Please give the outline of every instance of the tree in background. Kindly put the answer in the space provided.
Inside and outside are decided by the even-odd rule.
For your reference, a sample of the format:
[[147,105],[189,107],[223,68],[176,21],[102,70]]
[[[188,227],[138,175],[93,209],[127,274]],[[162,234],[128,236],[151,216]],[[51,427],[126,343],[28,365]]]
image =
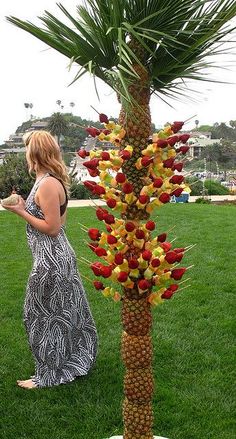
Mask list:
[[14,189],[19,194],[25,199],[26,199],[29,194],[34,182],[31,176],[29,175],[27,162],[25,156],[26,155],[22,153],[16,154],[11,153],[7,154],[3,161],[3,163],[0,167],[0,198],[5,198],[9,196]]
[[[170,183],[167,174],[171,175],[170,161],[165,163],[159,146],[152,145],[154,156],[148,157],[148,140],[151,133],[150,96],[156,93],[165,99],[182,96],[185,79],[206,79],[202,73],[203,69],[212,66],[208,58],[222,51],[221,45],[233,27],[224,25],[236,15],[236,3],[232,0],[220,0],[208,2],[202,2],[198,0],[171,0],[88,0],[77,8],[78,15],[74,18],[60,3],[59,8],[71,22],[71,28],[46,11],[42,18],[43,28],[10,16],[9,21],[34,35],[78,64],[80,68],[75,80],[87,72],[105,81],[117,94],[121,107],[119,122],[123,129],[120,144],[121,152],[131,144],[132,154],[126,149],[126,159],[122,165],[122,171],[127,181],[126,190],[132,190],[126,198],[123,190],[122,203],[127,204],[123,219],[123,231],[129,222],[136,231],[145,227],[140,220],[148,220],[151,209],[149,201],[146,207],[140,208],[140,196],[144,195],[143,188],[162,175],[167,185]],[[124,411],[125,439],[153,439],[152,426],[153,419],[151,403],[153,391],[153,383],[151,363],[152,355],[150,332],[152,318],[150,301],[151,293],[151,283],[139,276],[139,281],[134,281],[132,289],[124,287],[122,305],[122,318],[124,331],[122,344],[123,358],[126,366]],[[169,199],[168,188],[150,192],[155,195],[159,204]],[[138,246],[133,251],[133,243],[127,241],[127,257],[130,263],[132,253],[137,258]],[[169,148],[166,139],[168,129],[157,138],[162,147]],[[99,160],[92,163],[91,175],[100,174],[96,166]],[[140,280],[145,281],[145,285],[150,285],[144,291],[138,287]],[[146,231],[146,244],[150,244],[150,233]],[[174,132],[178,132],[180,125],[173,125]],[[159,171],[155,155],[159,156]],[[154,162],[156,170],[150,174]],[[173,131],[170,126],[168,134],[172,135]],[[141,162],[143,154],[145,159]],[[109,130],[109,124],[105,127]]]
[[56,112],[55,114],[54,112],[49,120],[49,123],[47,128],[50,132],[53,135],[57,136],[57,141],[60,147],[60,141],[61,135],[65,135],[67,133],[68,129],[68,123],[64,115],[63,116],[60,112]]

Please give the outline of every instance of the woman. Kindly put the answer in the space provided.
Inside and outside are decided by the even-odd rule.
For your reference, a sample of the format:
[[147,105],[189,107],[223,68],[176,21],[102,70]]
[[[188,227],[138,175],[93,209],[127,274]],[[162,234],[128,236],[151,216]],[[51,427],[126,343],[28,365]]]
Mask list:
[[24,309],[24,321],[30,345],[35,361],[35,375],[27,380],[17,382],[20,387],[29,388],[52,386],[70,382],[79,376],[86,375],[93,364],[96,356],[97,344],[97,335],[94,321],[92,317],[81,280],[76,267],[76,256],[66,237],[64,228],[68,198],[67,188],[69,180],[65,165],[62,160],[59,147],[52,135],[45,131],[34,131],[25,135],[26,156],[30,174],[33,170],[36,175],[36,181],[26,202],[21,198],[17,205],[5,207],[23,218],[27,223],[27,239],[33,255],[33,267],[28,281]]

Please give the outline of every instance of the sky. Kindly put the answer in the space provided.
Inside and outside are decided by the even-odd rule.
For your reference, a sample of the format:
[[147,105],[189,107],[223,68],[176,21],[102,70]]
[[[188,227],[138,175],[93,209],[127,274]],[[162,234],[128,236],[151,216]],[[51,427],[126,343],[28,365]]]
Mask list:
[[[64,107],[63,112],[71,112],[70,102],[76,103],[72,113],[88,119],[98,120],[96,114],[91,108],[91,104],[100,112],[117,117],[120,109],[115,93],[98,79],[98,85],[100,101],[98,99],[93,84],[93,80],[88,74],[72,85],[68,86],[78,71],[78,66],[74,66],[69,73],[68,67],[69,59],[60,54],[26,32],[7,22],[5,16],[12,15],[38,24],[37,16],[41,16],[45,9],[60,18],[64,18],[54,0],[9,0],[0,2],[1,73],[0,88],[1,109],[0,144],[12,134],[21,123],[29,118],[29,114],[24,106],[25,102],[34,104],[31,113],[37,118],[49,116],[59,108],[56,104],[57,99],[61,100]],[[160,126],[168,121],[193,119],[186,125],[186,129],[193,128],[195,118],[202,124],[211,124],[215,122],[228,122],[232,119],[236,120],[236,56],[229,55],[218,58],[218,66],[231,65],[230,71],[215,69],[211,71],[211,78],[222,80],[233,84],[219,84],[195,82],[194,87],[199,93],[196,102],[191,102],[184,98],[181,102],[171,101],[172,109],[158,98],[152,98],[151,105],[152,119],[156,126]],[[77,0],[62,0],[62,4],[75,16],[76,12],[76,5],[81,2]]]

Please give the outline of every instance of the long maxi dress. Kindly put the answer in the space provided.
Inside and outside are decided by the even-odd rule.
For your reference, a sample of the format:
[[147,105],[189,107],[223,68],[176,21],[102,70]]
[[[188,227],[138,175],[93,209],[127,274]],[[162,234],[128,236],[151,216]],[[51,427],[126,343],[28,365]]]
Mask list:
[[[76,377],[86,375],[95,361],[97,350],[97,334],[95,325],[80,276],[76,266],[76,256],[65,234],[65,227],[61,226],[59,234],[55,237],[42,233],[27,223],[27,240],[33,256],[33,266],[28,280],[24,308],[24,321],[30,347],[35,360],[35,374],[32,378],[37,387],[48,387],[73,381]],[[46,173],[34,186],[26,202],[26,211],[37,218],[44,219],[44,214],[35,202],[34,197],[42,179],[50,175]]]

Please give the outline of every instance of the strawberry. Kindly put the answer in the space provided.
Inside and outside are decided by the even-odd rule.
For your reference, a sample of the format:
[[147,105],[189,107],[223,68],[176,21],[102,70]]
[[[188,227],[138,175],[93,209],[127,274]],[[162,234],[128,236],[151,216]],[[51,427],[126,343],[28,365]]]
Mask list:
[[110,160],[110,154],[108,152],[104,151],[101,153],[101,160],[106,161]]
[[183,163],[181,162],[174,164],[172,168],[173,171],[175,171],[175,170],[179,172],[181,172],[183,168]]
[[172,132],[173,131],[174,133],[178,133],[176,132],[180,131],[184,124],[184,122],[176,121],[171,125]]
[[105,114],[101,113],[99,115],[99,121],[102,123],[108,124],[109,123],[109,119],[108,118]]
[[101,221],[103,220],[105,215],[108,214],[108,211],[100,207],[96,209],[96,214],[97,218]]
[[157,142],[157,146],[160,148],[165,148],[169,145],[168,144],[167,140],[163,139],[158,139]]
[[117,252],[115,255],[115,259],[114,260],[117,265],[121,265],[123,263],[124,259],[124,257],[122,253],[121,252]]
[[111,208],[114,208],[115,207],[117,203],[115,199],[111,198],[107,200],[107,206]]
[[158,188],[159,188],[163,185],[163,181],[162,178],[158,177],[159,178],[155,178],[153,181],[153,187]]
[[188,146],[183,146],[185,145],[182,146],[175,151],[177,152],[181,152],[183,155],[187,153],[190,147]]
[[127,232],[132,232],[135,228],[135,226],[133,222],[128,222],[125,224],[125,228]]
[[140,195],[138,199],[140,200],[138,201],[142,204],[146,204],[149,203],[150,199],[150,197],[148,195],[144,194],[145,195]]
[[111,276],[112,272],[112,267],[110,266],[103,266],[102,264],[101,269],[101,275],[105,278],[107,278]]
[[97,290],[103,290],[105,288],[102,282],[98,281],[93,281],[94,286],[96,289]]
[[160,246],[164,251],[165,253],[169,252],[172,246],[172,244],[168,242],[164,242],[160,244]]
[[89,155],[89,151],[88,153],[84,148],[80,148],[82,149],[77,150],[77,154],[82,158],[84,159],[85,157]]
[[143,239],[145,238],[145,234],[143,230],[139,229],[137,229],[135,233],[136,238],[139,239]]
[[173,184],[181,184],[184,180],[184,176],[182,175],[174,175],[170,178],[169,182]]
[[120,173],[117,173],[115,178],[118,183],[124,183],[126,181],[126,177],[124,173],[118,172]]
[[186,269],[184,266],[183,268],[179,268],[173,269],[171,273],[171,277],[176,280],[180,280],[184,274],[186,270]]
[[117,238],[115,236],[111,235],[107,235],[107,242],[108,244],[113,245],[117,243]]
[[128,261],[128,265],[130,269],[134,269],[138,268],[139,264],[139,263],[136,258],[132,258]]
[[131,153],[127,150],[123,150],[119,152],[120,157],[124,160],[129,160],[131,157]]
[[94,241],[98,240],[99,239],[101,235],[99,230],[96,228],[91,228],[88,230],[88,234],[91,240],[92,239]]
[[157,239],[159,243],[160,242],[163,243],[166,239],[167,238],[167,234],[165,233],[161,233],[163,234],[158,235]]
[[98,183],[95,187],[94,185],[93,192],[93,193],[100,196],[101,195],[105,194],[106,192],[104,187],[99,185]]
[[122,191],[126,194],[129,194],[133,192],[133,185],[131,183],[127,182],[125,183],[124,183],[122,187]]
[[184,134],[180,135],[180,138],[181,142],[185,144],[189,139],[190,138],[190,134]]
[[151,262],[151,266],[155,268],[158,268],[156,267],[160,266],[160,260],[157,258],[153,258]]
[[98,169],[97,168],[95,169],[88,169],[89,174],[91,177],[95,177],[99,175],[100,175],[100,173]]
[[144,167],[146,167],[150,165],[153,161],[153,159],[149,157],[145,156],[143,157],[142,157],[141,161],[141,165]]
[[159,200],[164,204],[168,203],[170,200],[170,195],[167,193],[163,192],[159,197]]
[[83,182],[84,186],[92,192],[95,186],[96,186],[96,182],[88,180],[87,180]]
[[126,281],[128,278],[128,273],[123,271],[121,271],[118,276],[117,278],[118,282],[122,282],[120,283],[126,282]]
[[90,267],[93,271],[96,276],[100,276],[101,274],[101,268],[103,265],[99,262],[94,262],[94,263],[90,265]]
[[142,258],[147,261],[148,261],[150,260],[152,256],[152,252],[150,250],[146,250],[142,252]]
[[145,225],[146,229],[150,231],[153,231],[155,228],[155,222],[151,220],[149,220]]
[[107,256],[107,253],[105,249],[100,247],[97,247],[95,250],[96,255],[100,257],[105,256]]
[[175,195],[173,196],[178,197],[179,197],[183,191],[183,188],[179,188],[175,189],[172,193],[171,191],[171,196]]
[[109,225],[115,223],[115,217],[111,214],[106,214],[104,217],[104,219],[105,223]]
[[163,161],[163,167],[166,168],[172,168],[173,164],[174,164],[174,160],[176,160],[172,157]]
[[172,147],[176,144],[175,143],[179,142],[179,136],[172,136],[167,139],[168,144]]
[[95,158],[90,160],[89,160],[83,163],[83,166],[87,167],[86,168],[94,170],[98,165],[99,163],[99,159]]
[[151,287],[151,283],[146,279],[142,279],[138,281],[138,285],[139,289],[143,290],[141,291],[145,291],[147,290]]
[[87,129],[86,127],[86,130],[90,136],[95,137],[99,135],[100,134],[100,130],[92,127],[88,127]]
[[170,291],[172,290],[166,289],[162,295],[161,294],[161,298],[165,299],[169,299],[173,296],[174,292]]
[[177,254],[173,251],[168,251],[170,252],[167,252],[165,256],[165,260],[170,264],[174,264],[176,261]]

